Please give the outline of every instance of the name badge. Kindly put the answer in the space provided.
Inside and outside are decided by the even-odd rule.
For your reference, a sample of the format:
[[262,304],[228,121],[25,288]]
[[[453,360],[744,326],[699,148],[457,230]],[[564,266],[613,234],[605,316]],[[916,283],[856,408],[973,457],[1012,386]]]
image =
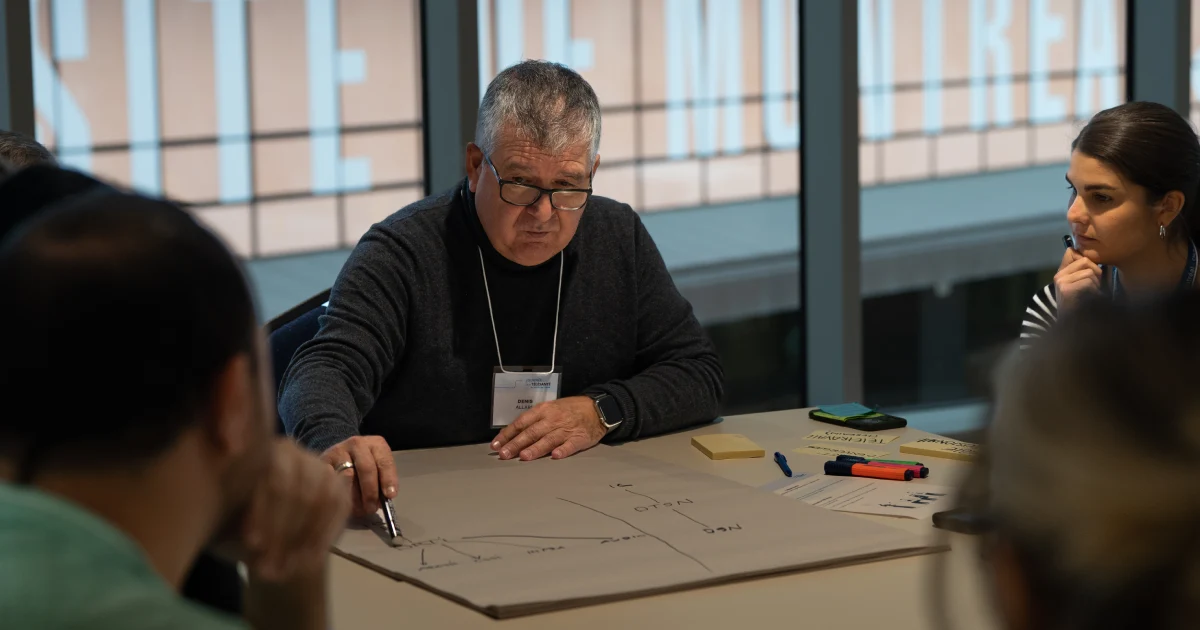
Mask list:
[[538,404],[559,399],[561,369],[550,372],[550,367],[535,367],[509,368],[505,371],[494,367],[493,384],[492,427],[499,428],[512,424],[518,417]]

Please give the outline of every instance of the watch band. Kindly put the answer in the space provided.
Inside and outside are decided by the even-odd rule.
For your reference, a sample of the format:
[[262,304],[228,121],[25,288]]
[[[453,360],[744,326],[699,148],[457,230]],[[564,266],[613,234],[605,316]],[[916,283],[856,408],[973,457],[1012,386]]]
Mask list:
[[588,396],[592,399],[600,419],[606,429],[606,433],[610,432],[623,422],[619,405],[614,397],[604,393]]

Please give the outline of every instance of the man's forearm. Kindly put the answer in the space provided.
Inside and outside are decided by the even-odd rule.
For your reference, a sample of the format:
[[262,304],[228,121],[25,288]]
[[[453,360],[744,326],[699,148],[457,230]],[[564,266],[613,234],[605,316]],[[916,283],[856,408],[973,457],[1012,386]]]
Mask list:
[[318,453],[358,434],[357,407],[354,394],[346,383],[344,378],[332,373],[329,365],[294,365],[290,370],[279,400],[279,413],[289,435],[308,448]]
[[351,255],[332,290],[328,308],[320,320],[321,328],[315,337],[295,352],[280,384],[278,410],[289,434],[311,449],[320,451],[357,435],[360,423],[373,406],[393,368],[395,359],[403,354],[407,291],[401,279],[412,271],[398,266],[399,262],[377,229],[371,229]]
[[610,434],[611,440],[626,440],[680,429],[717,417],[724,392],[724,374],[715,348],[694,314],[691,306],[679,292],[651,236],[639,220],[636,235],[639,271],[638,322],[638,374],[624,381],[612,383],[613,395],[623,407],[630,406],[636,415],[634,423]]
[[586,393],[604,392],[614,397],[622,409],[623,423],[608,436],[608,441],[622,441],[679,430],[714,418],[718,415],[723,392],[723,372],[714,353],[693,358],[668,360],[651,366],[634,377],[589,388]]
[[288,427],[288,434],[301,444],[313,452],[320,453],[332,446],[359,435],[357,423],[342,417],[321,413],[305,417]]

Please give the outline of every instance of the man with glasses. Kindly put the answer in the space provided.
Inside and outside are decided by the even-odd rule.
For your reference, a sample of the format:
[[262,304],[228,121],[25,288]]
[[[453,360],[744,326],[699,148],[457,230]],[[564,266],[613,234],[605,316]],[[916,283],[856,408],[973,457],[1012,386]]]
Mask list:
[[563,65],[527,60],[501,72],[489,86],[480,106],[475,141],[466,147],[466,179],[454,188],[399,210],[364,234],[336,281],[318,335],[296,352],[280,387],[279,410],[288,432],[356,481],[355,512],[367,515],[397,493],[391,450],[486,442],[504,459],[564,458],[604,441],[621,441],[676,430],[716,417],[723,391],[723,372],[713,346],[673,282],[654,243],[636,213],[626,204],[591,194],[599,163],[600,111],[595,93],[583,78]]

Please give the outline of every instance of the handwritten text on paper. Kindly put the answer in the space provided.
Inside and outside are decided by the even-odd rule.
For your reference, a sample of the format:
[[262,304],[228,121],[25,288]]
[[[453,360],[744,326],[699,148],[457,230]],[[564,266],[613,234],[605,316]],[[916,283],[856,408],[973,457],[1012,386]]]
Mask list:
[[891,435],[882,435],[873,433],[859,432],[849,432],[822,430],[818,430],[807,436],[803,439],[810,440],[832,442],[843,442],[855,444],[876,444],[880,445],[887,444],[895,440],[899,436]]
[[943,438],[924,438],[919,440],[902,445],[899,450],[903,453],[908,453],[968,461],[973,461],[979,457],[979,445],[972,443]]
[[866,458],[884,458],[889,454],[885,451],[881,451],[851,446],[844,446],[831,443],[830,445],[815,444],[811,444],[801,448],[794,449],[793,452],[804,455],[813,455],[831,458],[835,458],[839,455],[849,455]]
[[923,520],[930,518],[934,512],[944,508],[952,496],[953,488],[919,483],[901,483],[861,478],[806,474],[798,478],[780,479],[761,487],[782,496],[800,500],[811,505],[837,511],[882,515]]

